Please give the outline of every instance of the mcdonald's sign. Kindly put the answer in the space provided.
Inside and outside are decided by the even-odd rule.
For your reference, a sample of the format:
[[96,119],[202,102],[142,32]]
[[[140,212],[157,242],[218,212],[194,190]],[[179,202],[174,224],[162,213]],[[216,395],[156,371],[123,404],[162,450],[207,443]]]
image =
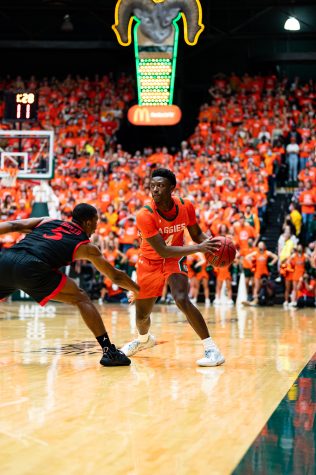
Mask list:
[[130,108],[128,112],[128,119],[133,125],[142,126],[167,126],[176,125],[181,120],[182,114],[181,109],[177,106],[173,105],[159,106],[141,106],[135,105]]

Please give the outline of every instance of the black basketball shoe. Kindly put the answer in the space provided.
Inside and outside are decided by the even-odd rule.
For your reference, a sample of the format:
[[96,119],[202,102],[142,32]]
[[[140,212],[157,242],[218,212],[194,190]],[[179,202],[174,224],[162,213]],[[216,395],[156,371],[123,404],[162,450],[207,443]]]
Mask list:
[[121,351],[116,348],[114,344],[111,344],[110,347],[104,348],[103,349],[103,355],[100,361],[100,364],[104,366],[110,367],[115,366],[128,366],[131,364],[131,360]]

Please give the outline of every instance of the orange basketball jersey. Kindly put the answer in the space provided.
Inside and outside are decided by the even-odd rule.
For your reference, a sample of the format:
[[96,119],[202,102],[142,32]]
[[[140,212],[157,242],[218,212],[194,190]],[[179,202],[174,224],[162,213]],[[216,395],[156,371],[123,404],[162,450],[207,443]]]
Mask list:
[[184,200],[177,197],[173,197],[174,205],[173,209],[167,213],[163,213],[157,209],[153,199],[149,205],[144,206],[137,215],[136,221],[139,232],[142,239],[141,246],[141,255],[149,259],[155,260],[162,259],[160,255],[153,249],[146,239],[154,236],[160,234],[168,246],[183,246],[184,240],[184,231],[186,227],[196,224],[196,218],[194,206],[189,200]]

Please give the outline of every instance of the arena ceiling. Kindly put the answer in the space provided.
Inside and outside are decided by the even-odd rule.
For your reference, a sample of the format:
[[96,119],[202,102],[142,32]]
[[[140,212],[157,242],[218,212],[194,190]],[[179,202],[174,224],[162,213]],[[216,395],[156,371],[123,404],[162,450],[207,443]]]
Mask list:
[[[57,46],[61,48],[91,48],[114,49],[118,48],[111,26],[113,22],[115,0],[0,0],[0,48],[53,48]],[[316,0],[297,1],[281,0],[201,0],[204,11],[204,21],[206,28],[201,38],[201,42],[208,44],[215,44],[224,40],[271,38],[285,38],[290,34],[284,31],[283,26],[286,19],[290,14],[295,16],[301,21],[301,31],[294,34],[296,38],[312,39],[316,37]],[[69,15],[73,31],[61,31],[65,15]]]

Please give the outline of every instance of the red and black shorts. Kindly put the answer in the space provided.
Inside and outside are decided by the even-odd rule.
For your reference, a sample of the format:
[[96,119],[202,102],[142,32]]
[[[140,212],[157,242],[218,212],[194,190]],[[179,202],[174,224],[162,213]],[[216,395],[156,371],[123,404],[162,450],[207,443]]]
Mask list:
[[60,272],[54,270],[36,257],[21,251],[10,251],[0,254],[0,300],[9,296],[17,290],[21,290],[25,292],[42,306],[43,306],[61,291],[66,282],[66,276]]

